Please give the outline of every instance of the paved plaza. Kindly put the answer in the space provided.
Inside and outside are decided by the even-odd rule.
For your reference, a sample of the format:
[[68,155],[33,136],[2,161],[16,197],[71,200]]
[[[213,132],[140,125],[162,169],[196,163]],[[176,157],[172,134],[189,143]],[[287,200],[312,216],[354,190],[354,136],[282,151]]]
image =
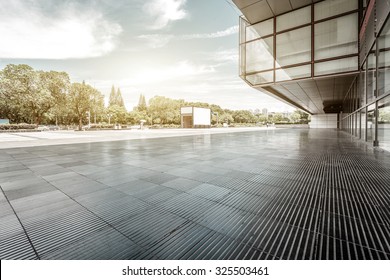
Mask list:
[[308,129],[262,129],[230,130],[226,129],[213,133],[209,130],[184,130],[180,133],[151,132],[156,137],[146,137],[148,132],[137,131],[138,137],[112,136],[94,141],[90,133],[79,133],[77,137],[49,139],[40,135],[24,134],[26,140],[7,140],[5,135],[0,143],[0,259],[390,259],[390,153],[353,140],[348,134],[334,130]]

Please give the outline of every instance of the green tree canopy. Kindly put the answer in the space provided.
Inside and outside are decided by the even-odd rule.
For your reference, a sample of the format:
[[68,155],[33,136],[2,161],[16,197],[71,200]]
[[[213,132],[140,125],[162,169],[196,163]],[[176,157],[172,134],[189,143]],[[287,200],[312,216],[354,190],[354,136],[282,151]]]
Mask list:
[[69,77],[66,73],[53,71],[48,72],[40,71],[35,71],[32,67],[22,64],[18,65],[8,64],[0,73],[0,106],[3,117],[5,116],[13,122],[28,122],[40,124],[44,117],[49,116],[51,109],[55,114],[55,108],[64,104],[69,87],[70,82]]
[[145,96],[142,94],[141,93],[139,98],[138,105],[136,108],[138,111],[143,111],[147,110],[147,106]]
[[111,89],[109,100],[109,107],[114,106],[116,106],[115,105],[120,107],[125,108],[124,101],[119,87],[115,92],[115,89],[114,84]]
[[69,104],[72,110],[77,117],[80,131],[82,128],[84,118],[87,117],[87,112],[91,112],[94,104],[95,96],[99,96],[101,94],[91,86],[84,83],[73,83],[70,90],[69,99]]

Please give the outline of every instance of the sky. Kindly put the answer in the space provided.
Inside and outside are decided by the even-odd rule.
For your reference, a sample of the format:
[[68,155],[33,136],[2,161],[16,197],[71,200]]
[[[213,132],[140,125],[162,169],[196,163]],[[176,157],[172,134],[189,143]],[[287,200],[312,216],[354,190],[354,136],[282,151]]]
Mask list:
[[85,81],[96,88],[108,98],[112,85],[120,89],[127,109],[130,110],[137,105],[140,94],[144,94],[147,100],[157,95],[189,101],[198,101],[216,104],[228,109],[258,109],[267,108],[271,111],[293,111],[293,108],[249,86],[238,77],[238,19],[240,12],[230,0],[68,0],[61,1],[50,0],[14,0],[0,2],[0,39],[0,70],[8,64],[27,64],[38,70],[68,72],[72,82]]

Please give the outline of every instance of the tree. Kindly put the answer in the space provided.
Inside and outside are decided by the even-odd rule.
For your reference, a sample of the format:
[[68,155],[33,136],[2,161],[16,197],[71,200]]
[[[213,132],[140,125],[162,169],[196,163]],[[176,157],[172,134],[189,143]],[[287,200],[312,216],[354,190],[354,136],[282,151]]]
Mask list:
[[156,96],[149,100],[149,105],[148,112],[152,119],[153,123],[157,123],[166,124],[180,124],[180,107],[183,105],[180,100],[175,100],[168,98],[160,96]]
[[32,67],[24,64],[19,65],[9,64],[0,72],[0,107],[3,115],[5,115],[12,122],[31,122],[32,118],[28,103],[33,100],[31,94],[37,90],[37,76]]
[[280,113],[275,113],[275,115],[274,113],[270,119],[272,123],[278,123],[283,122],[284,118],[282,114]]
[[0,108],[4,115],[13,122],[28,122],[40,124],[44,118],[49,118],[55,114],[55,110],[51,110],[56,106],[58,111],[60,106],[66,106],[64,103],[67,92],[69,88],[69,76],[65,73],[52,71],[48,72],[40,71],[35,71],[32,67],[23,64],[19,65],[8,64],[0,73]]
[[70,90],[69,99],[69,104],[71,108],[77,117],[78,121],[79,130],[82,130],[83,119],[87,116],[87,112],[90,112],[92,105],[92,100],[94,100],[94,95],[97,95],[97,90],[84,82],[82,83],[73,83]]
[[93,116],[93,122],[96,123],[97,121],[97,117],[103,115],[105,111],[104,100],[104,95],[99,92],[98,90],[94,89],[93,90],[91,93],[90,100],[90,113],[92,118]]
[[112,86],[109,98],[109,107],[115,105],[116,103],[116,93],[114,85],[112,85]]
[[49,116],[49,119],[54,117],[56,125],[58,125],[58,119],[63,118],[66,114],[67,108],[66,104],[67,100],[67,94],[69,93],[70,85],[70,79],[68,73],[62,72],[51,71],[49,72],[40,72],[41,77],[41,81],[44,82],[52,98],[52,103],[46,104],[47,108],[45,115]]
[[124,101],[121,93],[120,88],[117,89],[116,100],[116,105],[118,105],[120,107],[125,108]]
[[116,123],[114,124],[123,123],[121,124],[126,123],[127,113],[126,109],[122,107],[117,105],[113,105],[108,108],[107,113],[110,114],[111,118],[111,123]]
[[114,84],[111,89],[109,100],[109,107],[116,105],[117,106],[125,108],[124,101],[122,97],[122,95],[120,89],[118,88],[116,92],[115,89]]
[[294,111],[290,116],[290,118],[291,122],[296,123],[298,123],[301,119],[301,115],[300,115],[298,110]]
[[128,123],[137,124],[139,124],[141,120],[145,120],[149,123],[151,123],[151,117],[146,113],[148,112],[144,111],[133,110],[133,111],[128,113],[127,115],[127,119],[126,119]]
[[234,118],[234,122],[237,123],[254,123],[256,120],[253,114],[253,113],[248,110],[237,110],[233,112],[232,117]]
[[229,124],[233,122],[234,122],[234,118],[233,117],[230,113],[226,112],[222,113],[224,114],[219,115],[219,120],[220,122]]
[[139,98],[138,105],[136,108],[138,111],[145,111],[147,108],[146,99],[145,101],[145,96],[142,94],[141,93]]

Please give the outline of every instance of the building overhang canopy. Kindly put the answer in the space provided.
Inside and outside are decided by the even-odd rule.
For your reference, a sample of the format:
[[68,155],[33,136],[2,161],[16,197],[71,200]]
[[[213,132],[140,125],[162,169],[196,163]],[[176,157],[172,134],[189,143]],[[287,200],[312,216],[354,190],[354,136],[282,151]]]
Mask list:
[[233,0],[234,4],[239,8],[248,21],[252,24],[286,13],[308,5],[321,1],[322,0]]
[[260,91],[288,104],[312,114],[338,113],[342,110],[342,106],[345,96],[357,74],[348,74],[350,75],[336,76],[294,81],[270,85],[263,87],[253,87]]

